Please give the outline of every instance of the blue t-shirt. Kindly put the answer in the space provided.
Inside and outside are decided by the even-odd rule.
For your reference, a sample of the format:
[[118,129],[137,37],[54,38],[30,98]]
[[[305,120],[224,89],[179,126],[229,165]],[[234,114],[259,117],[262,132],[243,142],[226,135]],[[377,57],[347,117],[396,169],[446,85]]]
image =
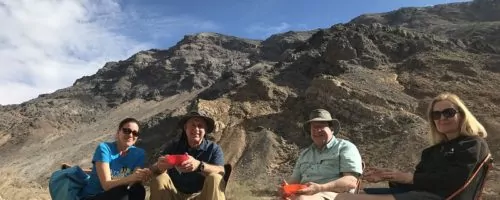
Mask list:
[[93,156],[92,162],[93,166],[88,185],[83,189],[83,196],[86,197],[98,194],[104,191],[100,183],[99,178],[96,171],[96,167],[95,163],[100,162],[109,163],[111,174],[111,179],[117,179],[125,177],[131,174],[136,167],[143,168],[145,160],[145,151],[142,149],[134,146],[130,146],[125,156],[120,156],[117,146],[116,142],[104,142],[99,144]]
[[[185,140],[180,140],[180,142],[172,144],[165,149],[162,153],[162,155],[171,154],[182,154],[187,153],[197,160],[213,165],[224,166],[224,157],[223,152],[221,147],[215,143],[206,139],[204,139],[198,149],[189,148],[189,146]],[[198,192],[203,188],[205,177],[201,174],[197,172],[181,173],[180,174],[175,167],[169,170],[168,169],[168,174],[177,190],[185,194],[190,194]]]

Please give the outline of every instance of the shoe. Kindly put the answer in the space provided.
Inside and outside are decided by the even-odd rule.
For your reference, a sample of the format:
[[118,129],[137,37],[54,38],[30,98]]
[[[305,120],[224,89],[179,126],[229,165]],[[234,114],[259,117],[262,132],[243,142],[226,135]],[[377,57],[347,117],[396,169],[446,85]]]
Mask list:
[[61,169],[65,169],[73,167],[72,166],[66,163],[64,163],[61,165]]

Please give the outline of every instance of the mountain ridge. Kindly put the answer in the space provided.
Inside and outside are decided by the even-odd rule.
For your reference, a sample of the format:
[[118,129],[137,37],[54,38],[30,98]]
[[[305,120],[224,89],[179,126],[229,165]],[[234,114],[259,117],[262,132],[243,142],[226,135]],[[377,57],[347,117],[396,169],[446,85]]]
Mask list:
[[[434,13],[437,8],[442,9],[441,13],[469,16],[452,12],[457,9],[462,12],[497,9],[498,1],[478,0],[473,2],[459,3],[399,11],[412,16],[413,24],[389,14],[373,14],[369,17],[362,15],[347,23],[309,31],[292,31],[271,36],[264,40],[243,39],[216,33],[202,33],[187,35],[174,46],[165,50],[153,49],[141,51],[122,61],[108,62],[95,74],[77,79],[72,86],[20,104],[0,107],[0,171],[7,175],[0,181],[0,196],[10,199],[27,199],[30,193],[37,194],[42,199],[47,199],[47,178],[63,161],[90,167],[90,157],[98,142],[111,140],[118,121],[127,116],[136,117],[141,121],[141,139],[137,145],[147,150],[149,163],[153,162],[162,147],[179,136],[179,132],[175,127],[177,121],[191,106],[196,106],[213,116],[217,122],[213,140],[221,145],[225,153],[225,160],[236,167],[228,188],[228,196],[233,199],[267,199],[276,193],[275,186],[283,177],[290,173],[299,151],[311,143],[301,127],[311,109],[326,108],[343,124],[337,137],[349,140],[358,146],[364,161],[370,165],[412,170],[419,158],[421,150],[427,146],[425,110],[430,99],[441,92],[450,91],[458,94],[490,133],[487,139],[494,157],[499,156],[500,102],[500,56],[495,38],[497,18],[495,14],[484,14],[495,21],[482,22],[488,25],[467,35],[471,24],[459,24],[457,19],[447,32],[431,26],[420,26],[418,22],[426,20],[426,12]],[[500,185],[494,184],[499,177],[499,169],[495,166],[490,176],[484,197],[493,199],[500,196]],[[399,23],[382,22],[379,15]]]

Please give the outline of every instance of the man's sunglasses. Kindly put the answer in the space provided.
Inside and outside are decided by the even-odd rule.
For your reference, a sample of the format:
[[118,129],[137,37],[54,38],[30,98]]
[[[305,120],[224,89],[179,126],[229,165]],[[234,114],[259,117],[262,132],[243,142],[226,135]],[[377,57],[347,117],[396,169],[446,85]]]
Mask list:
[[131,133],[133,134],[133,136],[137,137],[139,134],[139,132],[134,130],[133,132],[130,128],[123,128],[121,129],[123,134],[127,134],[127,135]]
[[441,119],[441,116],[444,116],[446,119],[454,117],[457,113],[459,113],[460,112],[453,108],[447,108],[441,111],[432,111],[431,113],[431,117],[433,120],[437,120]]

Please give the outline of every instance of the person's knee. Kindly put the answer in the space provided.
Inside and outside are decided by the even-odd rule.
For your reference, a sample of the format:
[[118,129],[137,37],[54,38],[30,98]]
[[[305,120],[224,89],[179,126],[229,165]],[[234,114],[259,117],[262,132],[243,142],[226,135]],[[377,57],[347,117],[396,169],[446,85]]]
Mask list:
[[163,173],[161,174],[157,176],[156,176],[151,180],[150,185],[152,188],[156,188],[160,186],[160,185],[164,185],[168,183],[170,181],[170,177],[165,173]]
[[296,197],[292,199],[294,200],[323,200],[327,198],[324,198],[321,196],[317,194],[313,195],[304,195],[294,196]]
[[218,188],[218,190],[223,191],[226,183],[223,183],[223,177],[221,174],[215,173],[210,173],[212,174],[208,174],[205,178],[204,184],[205,186],[203,187],[209,187]]
[[309,200],[310,199],[309,196],[303,195],[299,195],[301,196],[295,196],[297,197],[293,200]]
[[223,176],[221,174],[217,173],[212,173],[208,174],[205,178],[205,181],[214,182],[220,182],[223,178]]

